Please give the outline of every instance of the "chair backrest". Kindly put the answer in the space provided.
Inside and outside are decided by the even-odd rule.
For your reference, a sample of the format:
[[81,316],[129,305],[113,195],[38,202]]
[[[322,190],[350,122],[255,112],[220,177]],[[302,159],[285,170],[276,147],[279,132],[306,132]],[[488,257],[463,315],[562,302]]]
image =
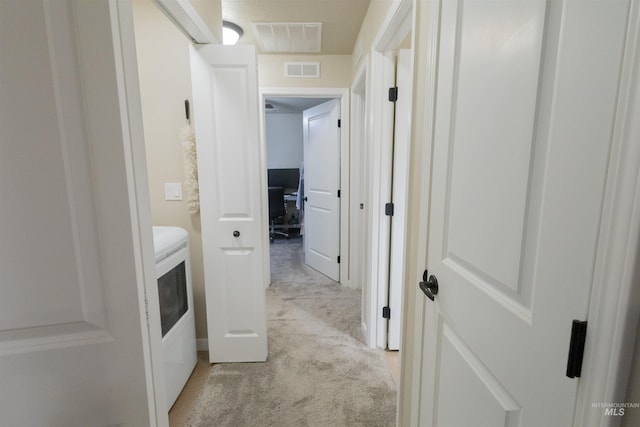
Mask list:
[[269,213],[269,218],[272,219],[280,217],[284,217],[286,213],[284,201],[284,187],[268,187]]

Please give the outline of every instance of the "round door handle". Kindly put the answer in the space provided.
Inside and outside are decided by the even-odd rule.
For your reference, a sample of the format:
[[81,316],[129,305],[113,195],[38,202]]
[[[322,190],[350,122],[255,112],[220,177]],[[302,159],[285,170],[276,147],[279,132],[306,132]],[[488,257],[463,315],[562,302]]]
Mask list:
[[305,203],[306,202],[308,201],[308,197],[305,196],[303,199]]
[[240,232],[236,230],[236,231],[233,232],[233,236],[235,237],[239,237],[240,236]]

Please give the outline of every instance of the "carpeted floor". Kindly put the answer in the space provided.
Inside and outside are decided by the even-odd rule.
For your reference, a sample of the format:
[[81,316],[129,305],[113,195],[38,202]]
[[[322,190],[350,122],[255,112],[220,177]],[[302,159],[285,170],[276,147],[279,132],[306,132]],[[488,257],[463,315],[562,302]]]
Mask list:
[[187,426],[228,427],[300,427],[307,426],[356,427],[389,427],[395,425],[396,400],[395,385],[385,364],[382,350],[366,348],[360,329],[360,292],[343,287],[303,264],[302,245],[299,241],[276,241],[271,244],[272,256],[272,285],[267,292],[267,310],[269,355],[266,363],[241,363],[213,365],[206,383],[188,418]]

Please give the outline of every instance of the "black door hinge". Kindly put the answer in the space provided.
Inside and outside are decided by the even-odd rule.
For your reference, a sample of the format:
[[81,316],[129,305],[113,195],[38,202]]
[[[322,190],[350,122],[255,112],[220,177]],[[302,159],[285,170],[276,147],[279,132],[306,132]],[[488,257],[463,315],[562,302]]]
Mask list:
[[567,364],[566,376],[570,378],[580,377],[584,352],[587,328],[587,321],[573,320],[571,334],[570,345]]
[[341,257],[339,256],[337,256],[337,262],[339,265],[341,261]]
[[341,119],[338,119],[338,128],[341,128]]
[[386,203],[385,206],[385,215],[388,216],[393,216],[394,214],[394,204],[392,203]]
[[337,191],[337,197],[340,198],[341,196],[341,191],[339,188]]
[[386,319],[390,319],[390,307],[386,306],[382,308],[382,317]]
[[398,87],[391,87],[393,88],[389,88],[388,96],[388,100],[391,102],[396,102],[398,98]]

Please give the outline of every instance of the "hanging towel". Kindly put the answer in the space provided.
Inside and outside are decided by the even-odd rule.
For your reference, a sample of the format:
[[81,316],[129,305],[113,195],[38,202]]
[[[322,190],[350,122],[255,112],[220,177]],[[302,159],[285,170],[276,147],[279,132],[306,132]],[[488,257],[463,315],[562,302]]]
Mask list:
[[196,149],[195,134],[191,126],[188,124],[180,131],[180,138],[182,142],[183,150],[184,154],[185,188],[188,195],[187,202],[187,210],[190,215],[196,215],[200,212],[199,189],[197,165],[197,154]]

